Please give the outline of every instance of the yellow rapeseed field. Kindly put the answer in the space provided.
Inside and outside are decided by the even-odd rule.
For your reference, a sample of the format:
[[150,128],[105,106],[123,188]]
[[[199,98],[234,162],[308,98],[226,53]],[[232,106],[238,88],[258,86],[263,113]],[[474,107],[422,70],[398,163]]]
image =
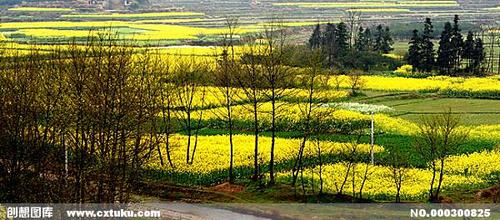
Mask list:
[[468,176],[473,176],[484,177],[489,174],[500,170],[500,151],[496,150],[491,151],[475,152],[474,153],[454,156],[447,158],[445,163],[446,169],[447,174],[458,174]]
[[369,13],[374,12],[372,13],[385,12],[410,12],[410,10],[409,9],[399,8],[357,8],[355,9],[348,9],[345,11],[356,12],[360,12]]
[[199,16],[203,16],[204,14],[205,13],[193,12],[154,12],[150,13],[117,13],[105,14],[99,13],[101,14],[74,14],[64,15],[61,17],[70,18],[97,18],[101,19],[122,18],[142,18],[163,17],[182,17]]
[[[392,171],[389,167],[383,166],[376,166],[360,163],[354,166],[355,170],[354,189],[355,193],[358,194],[363,179],[366,166],[368,166],[369,175],[365,183],[363,190],[363,197],[380,200],[393,200],[396,193],[396,188],[393,180],[391,176]],[[401,198],[404,200],[424,200],[427,196],[433,174],[430,170],[411,168],[406,169],[401,190]],[[326,165],[322,169],[324,184],[324,191],[332,193],[337,193],[340,189],[346,175],[347,167],[346,163],[342,162],[330,165]],[[443,190],[454,188],[465,184],[470,187],[476,184],[483,184],[484,180],[476,176],[467,176],[452,174],[445,174],[443,181]],[[314,179],[316,192],[319,186],[319,168],[316,166],[313,170],[309,169],[305,169],[304,178]],[[351,168],[345,185],[343,189],[343,193],[348,194],[352,194],[353,189],[352,176],[352,168]],[[291,172],[286,172],[278,174],[278,179],[285,182],[290,181]],[[500,170],[499,166],[496,170]]]
[[[209,35],[219,35],[227,32],[227,28],[223,26],[217,27],[197,27],[180,25],[181,23],[203,21],[203,18],[173,18],[165,20],[154,20],[124,21],[117,20],[109,21],[56,21],[34,22],[16,22],[0,23],[0,29],[8,29],[7,35],[20,33],[31,37],[42,38],[51,38],[55,37],[62,38],[82,37],[86,35],[92,35],[103,30],[115,32],[122,36],[132,40],[146,40],[153,41],[168,40],[195,39],[200,36]],[[236,35],[250,33],[259,32],[265,29],[268,23],[258,23],[256,24],[246,24],[238,27],[235,31]],[[279,24],[284,28],[288,27],[307,26],[318,24],[317,22],[299,21],[294,22],[284,22]],[[140,15],[151,16],[159,13],[146,14],[122,14],[126,17],[135,17]],[[166,15],[177,14],[190,14],[188,13],[173,13],[166,13]],[[99,15],[100,18],[106,18],[106,15]],[[92,34],[86,30],[93,30]],[[18,30],[12,33],[12,29]]]
[[[153,168],[178,172],[201,173],[208,173],[227,170],[229,167],[229,136],[225,135],[213,136],[199,136],[195,157],[193,164],[186,164],[187,136],[180,135],[176,135],[171,138],[172,143],[171,156],[174,164],[173,168],[167,165],[161,168],[158,158],[148,166]],[[234,167],[252,167],[253,163],[254,147],[254,136],[248,135],[233,135],[234,149]],[[296,157],[301,141],[300,139],[292,139],[276,138],[275,161],[278,163],[290,160]],[[349,150],[349,146],[345,144],[341,143],[326,141],[320,141],[323,153],[340,153]],[[259,137],[259,146],[260,144],[259,156],[262,161],[266,163],[270,160],[270,155],[271,137]],[[306,156],[315,155],[315,145],[308,144],[305,151]],[[361,144],[358,149],[360,153],[369,153],[371,148],[368,144]],[[374,151],[379,152],[383,151],[383,147],[375,146]],[[191,137],[192,145],[195,138]],[[162,149],[165,158],[166,152]]]
[[[476,93],[474,92],[485,93],[494,93],[499,91],[500,86],[500,82],[496,77],[470,78],[454,77],[440,76],[424,78],[387,77],[383,76],[363,76],[362,80],[364,83],[363,88],[368,90],[389,91],[404,91],[427,92],[448,91],[453,92]],[[342,82],[340,86],[344,88],[349,88],[349,80],[347,76],[341,76],[340,82]],[[332,86],[336,86],[333,78],[330,83]]]

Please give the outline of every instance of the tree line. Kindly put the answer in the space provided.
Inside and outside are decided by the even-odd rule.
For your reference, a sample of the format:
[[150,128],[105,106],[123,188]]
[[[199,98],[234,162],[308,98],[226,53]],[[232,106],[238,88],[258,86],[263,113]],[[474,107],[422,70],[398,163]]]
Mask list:
[[[229,31],[222,38],[222,52],[210,60],[184,59],[171,59],[152,49],[137,49],[132,46],[132,42],[122,41],[114,34],[100,34],[95,37],[89,37],[83,46],[72,41],[63,46],[56,46],[48,53],[33,47],[26,55],[19,51],[4,50],[0,59],[0,174],[0,200],[12,202],[129,202],[131,193],[142,179],[142,166],[154,157],[158,157],[162,166],[176,167],[170,155],[172,147],[181,145],[186,146],[186,165],[195,163],[201,120],[204,111],[213,111],[205,100],[211,92],[217,92],[218,105],[226,110],[217,114],[229,132],[230,160],[228,179],[232,183],[235,178],[233,167],[233,116],[232,109],[238,99],[244,99],[254,107],[250,111],[254,116],[255,151],[254,160],[255,172],[251,179],[263,180],[262,166],[268,163],[269,185],[275,184],[275,143],[278,117],[283,111],[283,104],[279,101],[296,86],[294,79],[296,72],[282,63],[287,57],[285,50],[286,29],[278,25],[271,25],[259,36],[253,39],[266,39],[264,45],[250,44],[244,54],[236,54],[234,49],[236,20],[228,19]],[[271,130],[272,138],[271,147],[270,161],[265,162],[260,159],[258,139],[261,131],[259,117],[261,113],[260,106],[265,102],[271,102]],[[186,133],[188,143],[176,143],[171,135],[181,131]],[[236,90],[244,91],[237,94]]]
[[479,75],[484,74],[484,69],[482,65],[485,59],[485,54],[483,42],[481,38],[471,31],[468,32],[464,41],[459,24],[459,16],[455,15],[453,22],[446,22],[439,38],[439,45],[437,51],[434,48],[433,25],[430,18],[426,18],[421,35],[417,29],[412,30],[413,34],[409,44],[408,54],[406,60],[413,66],[413,70],[429,73],[435,71],[442,75],[457,76],[470,74]]
[[374,32],[370,27],[364,27],[358,23],[359,21],[354,14],[347,22],[341,22],[337,24],[328,23],[323,27],[319,24],[316,25],[308,41],[308,47],[311,49],[319,49],[323,57],[323,67],[342,69],[358,69],[369,70],[382,63],[395,63],[395,61],[383,56],[393,50],[393,46],[394,42],[391,35],[389,26],[378,25],[374,28]]

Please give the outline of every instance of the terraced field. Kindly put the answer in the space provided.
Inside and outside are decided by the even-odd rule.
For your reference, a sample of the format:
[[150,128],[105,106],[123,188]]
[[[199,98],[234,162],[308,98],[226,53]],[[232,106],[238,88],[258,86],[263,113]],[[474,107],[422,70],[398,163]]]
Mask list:
[[15,8],[11,8],[7,9],[10,11],[25,12],[70,12],[74,10],[70,8],[51,8],[33,7],[17,7]]
[[227,0],[219,1],[181,0],[175,1],[151,0],[151,7],[164,8],[165,12],[109,12],[105,11],[95,12],[88,12],[84,5],[74,4],[75,8],[68,8],[68,3],[63,1],[59,6],[43,7],[34,6],[28,7],[11,7],[0,11],[1,16],[4,22],[0,24],[0,32],[6,39],[18,42],[31,42],[46,43],[71,38],[83,38],[91,30],[107,28],[119,33],[126,38],[132,38],[147,44],[158,44],[162,45],[177,44],[187,44],[191,41],[213,41],[216,36],[224,31],[225,17],[230,16],[239,17],[240,34],[252,33],[262,30],[263,24],[274,18],[278,18],[288,27],[292,27],[301,32],[301,27],[313,26],[318,22],[338,22],[343,19],[348,12],[357,12],[362,13],[362,20],[365,26],[388,22],[402,24],[421,21],[423,17],[432,14],[436,22],[449,18],[455,13],[459,13],[464,21],[472,22],[476,20],[487,21],[494,21],[499,19],[498,13],[491,13],[499,8],[498,1],[486,0],[478,4],[471,4],[470,1],[436,0],[413,1],[409,0],[393,0],[389,1],[375,0],[368,0],[337,2],[333,1],[295,1],[277,0],[245,1]]

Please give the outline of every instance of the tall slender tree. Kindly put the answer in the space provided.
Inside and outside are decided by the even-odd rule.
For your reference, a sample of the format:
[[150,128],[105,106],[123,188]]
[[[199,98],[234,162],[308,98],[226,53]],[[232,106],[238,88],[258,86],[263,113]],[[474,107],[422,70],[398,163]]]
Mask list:
[[411,65],[413,66],[413,71],[417,71],[421,69],[422,67],[422,49],[421,47],[422,43],[422,39],[420,35],[419,34],[417,29],[415,29],[414,28],[412,37],[409,43],[410,45],[408,51],[407,62]]
[[324,54],[327,54],[327,58],[328,66],[333,67],[336,56],[337,47],[336,42],[337,36],[336,38],[337,33],[337,29],[335,24],[329,23],[327,23],[325,31],[323,34],[322,41]]
[[356,11],[348,11],[347,16],[344,18],[348,32],[348,45],[351,50],[354,46],[355,39],[357,38],[357,34],[356,31],[360,25],[361,15],[361,13]]
[[315,28],[310,38],[309,39],[309,46],[311,49],[315,49],[320,47],[321,43],[321,37],[322,33],[321,32],[321,27],[319,23],[318,23]]
[[451,58],[453,69],[452,75],[456,75],[460,71],[463,47],[464,42],[463,41],[463,37],[461,33],[461,30],[459,26],[459,20],[460,20],[458,15],[455,15],[454,19],[453,24],[450,43],[451,43]]
[[225,122],[229,135],[229,152],[230,156],[229,161],[229,169],[228,174],[230,183],[234,183],[235,178],[234,171],[234,157],[233,128],[233,106],[235,101],[236,91],[235,73],[239,71],[239,66],[237,65],[234,48],[236,31],[238,20],[235,18],[226,18],[227,32],[222,37],[222,55],[216,60],[217,66],[216,70],[214,72],[214,82],[218,89],[218,94],[214,95],[219,97],[219,103],[224,109],[221,114],[221,119]]
[[261,62],[260,56],[263,52],[263,48],[256,44],[254,38],[249,42],[255,42],[248,45],[244,53],[241,57],[241,62],[240,60],[241,67],[240,71],[234,74],[237,74],[236,79],[237,85],[241,88],[242,92],[236,94],[241,94],[241,99],[245,99],[251,101],[251,106],[249,110],[253,116],[254,149],[254,172],[252,178],[253,181],[261,180],[259,153],[259,135],[260,131],[259,118],[259,108],[262,103],[263,95],[263,75],[262,77],[263,69],[260,64]]
[[288,92],[290,92],[289,85],[293,80],[291,80],[292,73],[291,69],[284,65],[284,61],[288,56],[285,49],[286,39],[287,35],[281,23],[274,23],[265,28],[264,34],[266,41],[265,49],[261,65],[263,66],[263,72],[262,76],[264,84],[264,94],[271,104],[271,145],[269,165],[269,170],[270,178],[269,185],[275,185],[275,150],[277,126],[277,120],[283,109],[284,105],[278,102],[280,98],[284,96]]
[[373,39],[373,35],[370,28],[366,28],[364,32],[364,36],[366,40],[367,51],[372,51],[373,49],[374,40]]
[[474,74],[482,74],[483,70],[481,67],[481,66],[485,59],[486,55],[484,50],[484,46],[483,42],[481,38],[477,38],[475,41],[474,54],[473,64],[473,68],[472,69]]
[[466,71],[470,71],[471,63],[474,58],[475,46],[474,35],[472,31],[469,31],[465,40],[463,49],[462,54],[462,58],[465,59],[466,59]]
[[382,40],[382,45],[381,52],[385,54],[386,54],[393,50],[392,44],[393,46],[394,42],[391,36],[390,29],[389,27],[385,27],[385,30],[383,31]]
[[373,42],[371,32],[369,28],[363,29],[363,27],[360,27],[358,31],[357,38],[354,46],[356,50],[356,51],[360,52],[365,51],[370,51],[372,48],[372,44]]
[[422,50],[421,56],[421,69],[426,72],[431,72],[434,67],[435,63],[435,60],[434,43],[432,42],[433,38],[433,26],[430,18],[426,18],[424,25],[424,28],[421,41],[421,52]]
[[382,25],[381,24],[376,27],[374,46],[373,50],[380,53],[382,50],[383,46],[384,30]]
[[364,29],[361,25],[358,30],[357,38],[356,39],[354,45],[355,50],[358,51],[365,51],[366,46],[365,42],[366,42],[364,38]]
[[444,30],[442,31],[439,43],[438,53],[437,64],[440,70],[441,74],[443,74],[450,75],[451,71],[453,68],[453,45],[451,44],[452,30],[452,26],[450,22],[446,22],[444,26]]
[[336,35],[336,41],[335,39],[337,51],[338,56],[345,56],[347,53],[349,49],[349,44],[348,39],[349,41],[349,35],[347,27],[345,23],[344,22],[340,22],[337,26]]

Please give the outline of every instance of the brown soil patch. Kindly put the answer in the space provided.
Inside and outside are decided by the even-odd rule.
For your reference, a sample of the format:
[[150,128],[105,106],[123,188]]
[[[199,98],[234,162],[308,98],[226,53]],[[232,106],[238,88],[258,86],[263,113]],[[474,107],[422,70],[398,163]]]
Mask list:
[[475,195],[476,202],[484,199],[491,199],[492,202],[497,203],[500,198],[500,185],[496,185],[489,188],[483,189],[478,191]]
[[232,184],[228,183],[230,182],[227,182],[211,187],[211,190],[218,191],[218,192],[235,193],[241,192],[245,190],[245,187],[240,185]]

